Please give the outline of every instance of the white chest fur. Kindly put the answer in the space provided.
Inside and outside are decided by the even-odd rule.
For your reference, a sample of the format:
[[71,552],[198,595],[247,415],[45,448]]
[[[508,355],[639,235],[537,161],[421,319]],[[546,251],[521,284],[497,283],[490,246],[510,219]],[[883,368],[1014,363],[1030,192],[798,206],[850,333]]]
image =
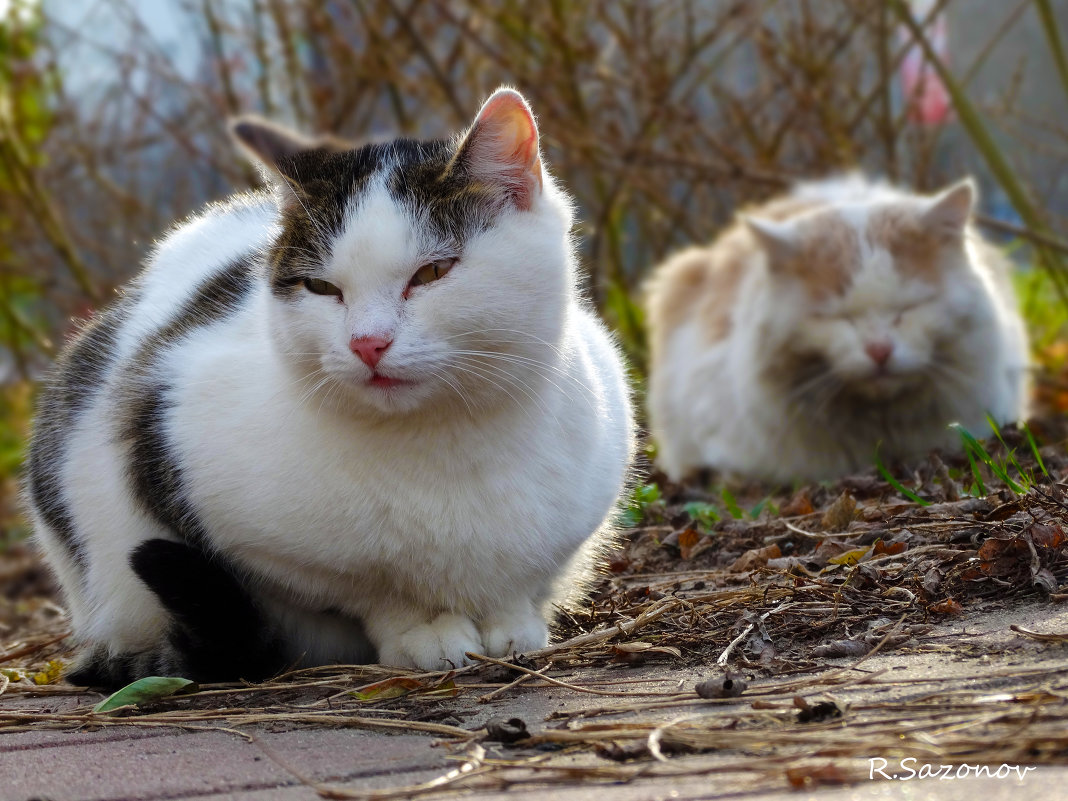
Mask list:
[[[186,342],[171,356],[175,377],[169,440],[175,443],[185,485],[216,546],[312,608],[334,607],[358,614],[366,611],[368,595],[393,595],[428,610],[454,610],[476,617],[506,594],[519,592],[542,602],[559,571],[609,514],[623,477],[629,443],[626,414],[607,418],[597,413],[605,404],[624,409],[626,398],[621,375],[581,375],[589,394],[577,403],[561,396],[551,381],[540,384],[537,417],[521,404],[487,415],[432,419],[434,414],[397,421],[363,420],[339,413],[285,370],[264,335],[253,303],[251,313],[228,323],[227,337],[221,338],[209,328]],[[584,456],[607,448],[614,458],[588,466]],[[581,371],[585,360],[575,359],[570,368]]]

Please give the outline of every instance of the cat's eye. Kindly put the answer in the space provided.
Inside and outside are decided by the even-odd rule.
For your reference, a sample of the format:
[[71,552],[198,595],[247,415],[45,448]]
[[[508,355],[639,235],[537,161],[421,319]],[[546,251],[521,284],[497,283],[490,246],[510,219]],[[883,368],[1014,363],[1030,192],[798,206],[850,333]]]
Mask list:
[[904,316],[918,308],[923,302],[915,302],[899,307],[894,317],[894,325],[898,324],[903,320]]
[[455,264],[457,260],[453,257],[448,259],[440,259],[423,265],[416,272],[411,279],[408,285],[409,288],[415,287],[430,283],[439,279],[449,272]]
[[314,294],[335,296],[340,299],[342,298],[342,291],[339,287],[321,279],[308,277],[302,281],[306,289]]

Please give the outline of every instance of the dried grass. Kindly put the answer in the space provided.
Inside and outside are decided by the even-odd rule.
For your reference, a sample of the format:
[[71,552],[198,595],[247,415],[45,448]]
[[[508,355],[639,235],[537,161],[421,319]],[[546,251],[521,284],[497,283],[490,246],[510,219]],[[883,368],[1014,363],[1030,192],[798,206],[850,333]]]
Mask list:
[[[1068,551],[1063,526],[1068,504],[1068,457],[1051,448],[1041,453],[1048,474],[1024,495],[1013,494],[992,474],[986,478],[991,495],[944,500],[961,494],[964,459],[934,459],[906,481],[931,504],[923,507],[901,500],[892,486],[873,473],[771,500],[806,512],[721,521],[698,535],[714,541],[684,560],[678,543],[697,523],[683,511],[695,491],[669,487],[612,562],[615,570],[586,609],[559,617],[559,643],[508,661],[472,654],[474,665],[453,671],[422,674],[379,666],[333,666],[295,670],[263,684],[207,685],[198,692],[102,716],[76,704],[64,711],[29,711],[25,699],[84,695],[84,689],[17,681],[0,688],[0,732],[130,726],[222,731],[254,740],[258,725],[338,727],[430,734],[459,754],[460,766],[431,783],[385,791],[355,792],[312,782],[271,756],[326,798],[391,798],[490,788],[709,776],[765,788],[848,783],[867,778],[872,758],[952,765],[1063,764],[1068,760],[1068,654],[1060,653],[1068,633],[1013,628],[1049,651],[1036,665],[989,667],[960,635],[938,633],[941,622],[1014,604],[1066,599]],[[508,746],[494,745],[487,727],[464,727],[463,716],[510,693],[561,693],[598,697],[598,704],[568,704],[541,721],[525,720],[530,736]],[[64,621],[53,614],[37,620],[0,651],[0,667],[20,666],[30,675],[68,646],[56,640]],[[908,655],[952,653],[971,665],[971,670],[920,676],[864,667],[870,659],[892,652]],[[749,687],[738,697],[698,698],[692,681],[693,667],[710,676],[744,677]],[[771,544],[795,559],[738,569],[740,552],[769,551]],[[399,675],[412,691],[401,698],[372,692]],[[1037,470],[1037,459],[1015,453],[1023,471]],[[1023,442],[1023,433],[1002,431],[1007,448]],[[1004,455],[997,439],[985,443],[993,459]],[[1043,590],[1042,571],[1050,572],[1055,592]],[[749,503],[745,488],[736,488],[739,502]],[[24,701],[5,708],[4,698]]]

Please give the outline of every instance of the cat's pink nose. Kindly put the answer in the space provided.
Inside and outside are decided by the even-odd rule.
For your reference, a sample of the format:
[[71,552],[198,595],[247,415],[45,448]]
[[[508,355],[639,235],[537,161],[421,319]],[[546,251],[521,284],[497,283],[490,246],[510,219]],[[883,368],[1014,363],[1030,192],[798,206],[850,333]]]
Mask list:
[[877,366],[882,367],[886,364],[893,352],[893,344],[888,341],[875,341],[866,343],[865,350],[867,354]]
[[349,346],[353,353],[367,365],[373,369],[391,344],[393,340],[372,336],[365,337],[353,337],[350,341]]

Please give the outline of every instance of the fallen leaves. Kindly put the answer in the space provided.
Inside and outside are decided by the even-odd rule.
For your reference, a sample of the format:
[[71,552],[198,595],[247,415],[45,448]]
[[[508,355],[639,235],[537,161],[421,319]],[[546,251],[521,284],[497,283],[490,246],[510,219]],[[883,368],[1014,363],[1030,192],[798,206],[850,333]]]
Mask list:
[[699,534],[697,530],[691,527],[680,532],[677,541],[681,558],[685,560],[689,560],[712,545],[713,541],[711,537]]
[[963,607],[959,602],[950,598],[937,603],[933,604],[928,607],[929,611],[937,614],[952,615],[956,616],[963,613]]
[[796,517],[812,515],[815,511],[808,488],[803,488],[793,495],[791,499],[781,507],[780,511],[781,517]]
[[978,549],[978,572],[973,570],[965,577],[973,581],[984,577],[1008,580],[1015,584],[1031,583],[1050,596],[1058,591],[1057,579],[1049,566],[1063,554],[1068,538],[1059,524],[1036,522],[1022,531],[1005,535],[989,537]]
[[727,569],[731,572],[744,572],[754,570],[765,566],[772,559],[776,559],[782,556],[781,548],[776,544],[751,550],[743,554]]
[[36,672],[32,676],[33,683],[37,685],[49,685],[58,682],[61,678],[65,666],[63,661],[54,659],[48,662],[43,671]]
[[458,691],[451,673],[436,682],[427,683],[405,676],[393,677],[364,687],[349,694],[361,701],[369,702],[399,698],[415,693],[431,697],[452,697],[457,695]]
[[665,655],[678,659],[682,659],[682,653],[678,648],[671,646],[659,646],[649,642],[633,642],[613,644],[610,649],[613,655],[613,661],[626,664],[637,665],[644,664],[647,658],[654,655]]
[[822,517],[821,525],[824,530],[833,532],[846,530],[856,517],[857,509],[857,501],[847,490],[841,494],[827,509]]

